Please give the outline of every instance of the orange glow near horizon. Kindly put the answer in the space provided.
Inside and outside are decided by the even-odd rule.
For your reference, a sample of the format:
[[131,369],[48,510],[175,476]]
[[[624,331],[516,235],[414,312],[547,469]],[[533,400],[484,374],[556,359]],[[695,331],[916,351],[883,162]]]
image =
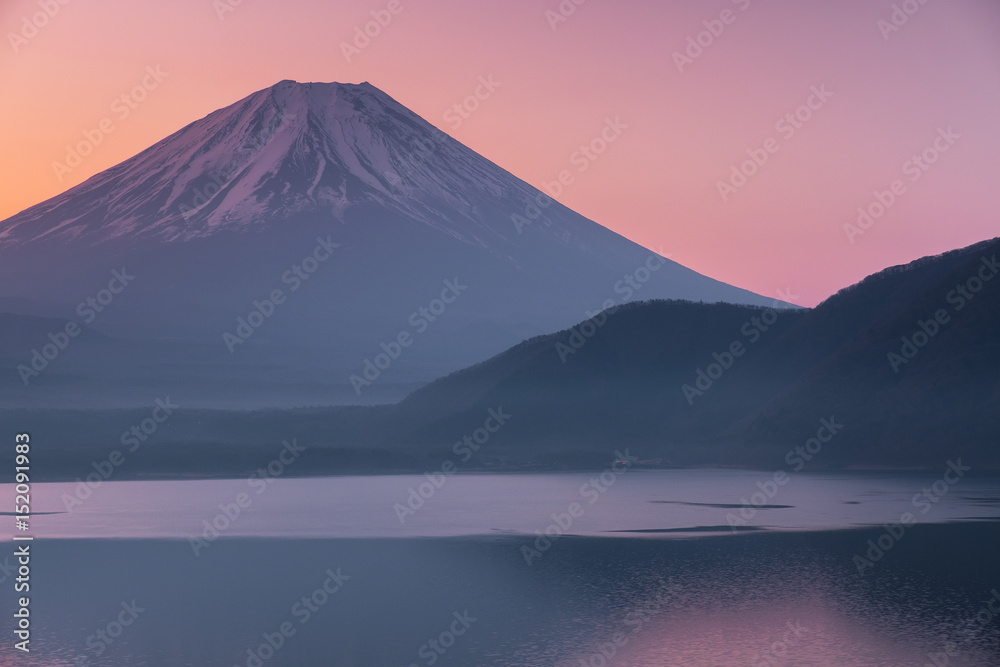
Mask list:
[[[32,33],[32,16],[43,12],[38,0],[15,0],[0,6],[3,82],[0,220],[47,199],[122,161],[198,118],[280,80],[370,82],[438,127],[538,188],[568,169],[575,177],[557,198],[587,217],[704,274],[772,297],[786,290],[807,306],[877,270],[996,236],[999,229],[993,196],[1000,152],[1000,6],[988,0],[927,3],[888,29],[900,0],[780,0],[582,2],[562,21],[550,23],[560,1],[377,0],[343,3],[207,0],[66,1]],[[899,178],[905,188],[883,215],[851,243],[844,228]],[[620,118],[628,129],[582,172],[572,158],[580,146],[598,137],[607,118]],[[105,118],[112,123],[92,152],[60,180],[51,165],[65,160],[66,146],[97,130]],[[388,24],[348,61],[341,48],[374,13]],[[464,119],[447,111],[475,92],[480,77],[492,77],[500,85]],[[763,164],[723,201],[717,182],[729,179],[734,165],[767,155]],[[777,128],[777,121],[810,101],[811,89],[825,86],[832,94],[803,121]],[[925,169],[907,162],[934,146],[942,128],[960,136]],[[121,100],[157,66],[168,76],[130,105]],[[705,31],[716,30],[703,48],[679,71],[674,55]]]

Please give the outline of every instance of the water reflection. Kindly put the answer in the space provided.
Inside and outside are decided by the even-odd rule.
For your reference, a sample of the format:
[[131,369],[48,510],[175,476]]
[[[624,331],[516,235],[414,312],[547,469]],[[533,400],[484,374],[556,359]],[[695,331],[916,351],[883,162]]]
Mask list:
[[[722,667],[741,665],[925,665],[938,653],[954,666],[1000,665],[1000,623],[987,602],[1000,583],[992,558],[1000,544],[1000,526],[994,524],[918,525],[867,575],[859,576],[851,558],[878,530],[762,534],[694,539],[563,538],[529,567],[519,550],[524,538],[473,538],[377,540],[226,539],[198,558],[183,540],[56,540],[37,543],[35,605],[37,650],[11,663],[11,644],[4,639],[5,664],[63,666],[82,654],[94,665],[252,665],[264,641],[289,621],[296,631],[260,664],[303,667],[342,665],[434,665],[549,666],[611,665]],[[99,656],[87,646],[87,638],[116,618],[122,603],[135,600],[145,611]],[[303,622],[294,606],[320,589],[330,570],[350,577]],[[459,635],[447,636],[462,615],[471,620]],[[1000,592],[992,608],[1000,612]]]

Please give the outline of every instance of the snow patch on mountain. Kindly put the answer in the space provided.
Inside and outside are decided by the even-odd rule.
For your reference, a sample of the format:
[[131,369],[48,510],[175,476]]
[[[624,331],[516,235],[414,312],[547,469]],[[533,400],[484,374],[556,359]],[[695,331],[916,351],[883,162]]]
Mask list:
[[[302,84],[284,80],[185,127],[137,155],[58,196],[0,223],[0,244],[21,244],[43,239],[86,239],[90,244],[123,237],[152,237],[169,241],[184,241],[227,230],[248,231],[307,211],[340,219],[351,205],[375,203],[474,245],[486,244],[486,237],[509,234],[510,215],[497,216],[514,199],[528,203],[538,192],[443,133],[370,84]],[[490,220],[480,214],[490,210]]]

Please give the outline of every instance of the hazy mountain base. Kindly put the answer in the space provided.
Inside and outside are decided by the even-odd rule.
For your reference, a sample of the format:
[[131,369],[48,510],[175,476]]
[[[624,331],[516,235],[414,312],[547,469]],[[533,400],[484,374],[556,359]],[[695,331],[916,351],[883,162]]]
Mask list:
[[[807,311],[662,301],[626,305],[556,334],[530,339],[489,360],[436,381],[394,405],[243,412],[175,410],[116,469],[114,475],[243,475],[276,456],[283,440],[294,440],[307,451],[286,474],[440,470],[447,460],[459,470],[599,468],[625,451],[651,467],[704,465],[825,468],[854,467],[939,468],[959,456],[976,470],[1000,467],[1000,278],[990,275],[1000,243],[994,240],[878,273]],[[80,478],[131,441],[130,428],[154,425],[150,411],[10,411],[3,416],[10,429],[32,431],[39,460],[34,470],[48,478]]]
[[[63,327],[43,328],[12,347],[3,345],[9,321],[0,323],[0,401],[10,407],[128,407],[166,390],[187,407],[240,408],[399,401],[402,386],[424,383],[498,353],[531,336],[565,328],[611,301],[658,298],[766,304],[772,299],[711,279],[653,252],[576,213],[455,140],[369,84],[301,84],[285,80],[192,123],[131,158],[0,223],[0,312],[74,319],[111,337],[104,346],[77,343],[49,369],[27,388],[13,371]],[[404,332],[415,341],[379,374],[379,382],[359,393],[348,382]],[[449,283],[462,285],[445,302],[438,298]]]

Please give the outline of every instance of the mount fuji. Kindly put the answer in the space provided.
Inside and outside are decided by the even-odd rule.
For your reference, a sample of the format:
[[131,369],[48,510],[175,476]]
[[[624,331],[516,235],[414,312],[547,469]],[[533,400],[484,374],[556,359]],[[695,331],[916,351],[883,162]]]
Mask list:
[[[0,311],[24,316],[75,320],[129,349],[116,371],[105,353],[98,369],[69,371],[54,360],[39,387],[101,374],[105,385],[158,378],[144,385],[147,390],[210,376],[215,391],[237,396],[255,383],[312,383],[312,397],[291,402],[323,403],[387,347],[395,353],[376,382],[407,388],[483,359],[527,337],[564,328],[615,303],[657,298],[773,306],[774,300],[719,282],[657,255],[565,207],[452,138],[371,85],[280,82],[198,120],[120,164],[55,197],[0,222]],[[99,309],[80,306],[105,289],[115,270],[135,277]],[[0,349],[0,364],[12,368],[26,361],[32,349]],[[376,400],[378,392],[362,397],[356,387],[344,400]]]

